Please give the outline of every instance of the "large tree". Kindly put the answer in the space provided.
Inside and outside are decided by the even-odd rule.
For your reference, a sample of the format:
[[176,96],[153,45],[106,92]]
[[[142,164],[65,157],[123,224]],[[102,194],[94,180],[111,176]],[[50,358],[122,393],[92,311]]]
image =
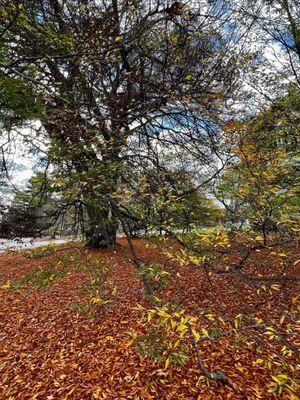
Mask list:
[[44,104],[42,122],[51,142],[49,158],[57,168],[64,191],[68,193],[74,203],[79,202],[84,206],[88,221],[87,235],[89,244],[96,247],[115,244],[119,213],[117,194],[125,158],[140,156],[147,146],[136,145],[137,141],[146,144],[155,136],[163,143],[172,143],[176,146],[192,145],[195,150],[211,144],[215,133],[211,126],[218,123],[216,116],[221,105],[231,88],[235,59],[228,49],[228,31],[225,40],[223,27],[214,22],[221,9],[210,1],[204,2],[207,13],[202,14],[200,8],[203,2],[196,2],[189,8],[180,2],[111,0],[91,1],[76,0],[18,1],[2,0],[1,5],[6,7],[1,16],[4,28],[2,39],[2,70],[9,76],[20,76],[34,83],[40,90]]

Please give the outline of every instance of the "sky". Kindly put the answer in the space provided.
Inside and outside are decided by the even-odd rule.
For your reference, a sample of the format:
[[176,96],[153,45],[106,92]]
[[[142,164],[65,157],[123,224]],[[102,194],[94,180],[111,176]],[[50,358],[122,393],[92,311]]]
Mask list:
[[[36,149],[28,141],[23,138],[33,138],[36,134],[36,130],[42,125],[37,121],[32,121],[30,127],[22,128],[15,128],[8,133],[3,131],[0,140],[0,147],[3,146],[4,154],[6,162],[9,167],[9,185],[18,189],[23,189],[30,178],[31,178],[39,164],[39,158],[36,153]],[[45,144],[39,143],[41,147],[45,149]],[[7,144],[8,134],[11,140]]]

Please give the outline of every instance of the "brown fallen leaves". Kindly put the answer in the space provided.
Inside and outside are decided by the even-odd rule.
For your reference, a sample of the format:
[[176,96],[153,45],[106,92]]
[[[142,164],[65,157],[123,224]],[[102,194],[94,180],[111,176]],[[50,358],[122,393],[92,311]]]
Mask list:
[[[56,279],[54,275],[48,275],[49,283],[43,288],[32,288],[29,280],[17,289],[12,286],[38,266],[42,272],[57,255],[53,254],[37,259],[29,259],[20,254],[0,255],[0,296],[0,399],[42,400],[129,399],[199,399],[204,400],[227,399],[290,399],[289,394],[268,393],[269,385],[274,379],[274,371],[265,365],[265,361],[273,355],[272,343],[261,341],[256,332],[251,333],[248,346],[239,345],[233,337],[223,337],[217,340],[205,340],[201,345],[204,361],[210,370],[220,369],[228,375],[232,384],[225,386],[206,379],[200,374],[194,355],[190,354],[190,361],[183,367],[174,366],[166,369],[164,362],[159,363],[149,357],[143,358],[129,343],[128,337],[134,332],[142,333],[147,329],[136,306],[152,307],[144,293],[144,289],[132,263],[126,242],[121,239],[118,247],[111,249],[85,252],[69,249],[62,253],[75,257],[75,261],[66,266],[67,272]],[[289,280],[279,284],[273,292],[270,288],[275,282],[266,283],[266,291],[257,295],[257,289],[229,275],[212,275],[212,287],[206,280],[202,268],[182,267],[168,261],[166,267],[173,278],[158,295],[164,301],[174,300],[190,313],[199,317],[204,331],[214,324],[208,315],[220,316],[226,323],[240,313],[253,315],[266,323],[284,327],[288,323],[289,315],[283,320],[282,310],[295,309],[297,281]],[[144,239],[133,241],[141,257],[148,262],[166,262],[166,257],[150,244],[146,248]],[[266,253],[255,253],[251,273],[268,274],[273,267],[266,263]],[[285,249],[290,265],[289,276],[296,274],[297,248],[290,247]],[[93,259],[98,259],[106,268],[105,276],[98,280],[94,270],[86,267]],[[284,339],[294,350],[291,355],[285,354],[286,363],[295,363],[295,335],[286,335]],[[60,262],[54,264],[54,270],[60,269]],[[92,290],[81,290],[86,286]],[[92,282],[100,282],[98,287]],[[276,346],[274,354],[279,351]]]

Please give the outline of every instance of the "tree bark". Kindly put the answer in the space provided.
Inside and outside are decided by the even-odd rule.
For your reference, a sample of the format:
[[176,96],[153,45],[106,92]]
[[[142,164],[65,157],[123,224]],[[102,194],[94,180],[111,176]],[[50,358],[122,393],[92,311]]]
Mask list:
[[87,205],[86,208],[88,220],[88,226],[85,233],[87,241],[86,244],[87,247],[98,248],[110,247],[116,244],[117,230],[118,224],[117,219],[113,211],[108,205],[103,206],[96,204],[98,205]]

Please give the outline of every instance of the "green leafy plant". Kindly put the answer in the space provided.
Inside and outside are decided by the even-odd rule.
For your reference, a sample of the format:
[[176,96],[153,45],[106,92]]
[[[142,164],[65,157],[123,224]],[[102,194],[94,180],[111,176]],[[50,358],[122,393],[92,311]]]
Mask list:
[[184,365],[189,359],[188,355],[189,349],[189,343],[186,339],[190,326],[195,324],[196,319],[193,317],[185,316],[185,310],[182,310],[173,312],[169,310],[167,306],[162,306],[146,311],[147,321],[151,326],[151,330],[149,334],[135,337],[133,343],[139,353],[145,356],[149,356],[154,358],[158,361],[165,360],[165,367],[167,368],[171,365]]
[[63,265],[59,262],[54,263],[52,262],[43,269],[40,267],[35,268],[34,270],[25,275],[22,279],[11,285],[11,288],[18,290],[25,285],[31,288],[36,289],[42,289],[46,288],[55,281],[61,279],[68,273],[68,269]]
[[81,271],[88,272],[92,277],[82,286],[76,289],[82,295],[88,295],[89,299],[82,304],[72,304],[71,309],[84,314],[89,317],[93,317],[100,306],[110,303],[110,299],[117,294],[117,288],[110,279],[106,279],[109,271],[104,262],[90,255],[83,261],[77,262],[75,268]]
[[161,290],[166,283],[169,282],[170,278],[170,273],[165,270],[163,265],[158,263],[153,263],[155,264],[144,264],[141,269],[139,269],[138,273],[141,277],[143,279],[147,280],[148,282],[154,290]]
[[82,304],[78,304],[74,303],[70,305],[70,309],[78,313],[79,313],[83,314],[89,318],[93,318],[97,309],[99,305],[103,305],[108,303],[110,302],[99,297],[93,297],[88,301]]
[[24,254],[25,257],[30,259],[34,259],[38,258],[55,253],[56,247],[55,243],[50,243],[50,244],[43,246],[38,247],[31,250],[25,251]]

